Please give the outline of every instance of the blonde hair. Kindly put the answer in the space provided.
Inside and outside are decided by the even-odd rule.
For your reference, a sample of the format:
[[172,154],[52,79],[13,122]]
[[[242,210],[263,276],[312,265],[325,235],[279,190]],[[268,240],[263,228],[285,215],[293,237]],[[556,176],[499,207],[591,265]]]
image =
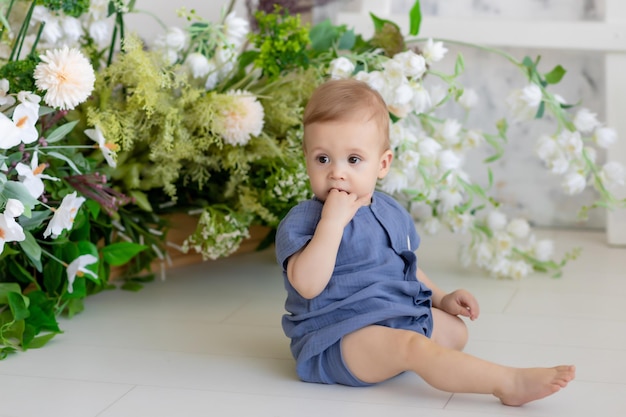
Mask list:
[[381,95],[364,82],[352,79],[327,80],[314,91],[305,108],[303,118],[303,124],[306,129],[309,124],[338,121],[344,121],[365,116],[366,121],[374,120],[380,129],[383,137],[383,146],[385,151],[390,148],[389,135],[389,128],[390,120],[388,110],[385,102]]

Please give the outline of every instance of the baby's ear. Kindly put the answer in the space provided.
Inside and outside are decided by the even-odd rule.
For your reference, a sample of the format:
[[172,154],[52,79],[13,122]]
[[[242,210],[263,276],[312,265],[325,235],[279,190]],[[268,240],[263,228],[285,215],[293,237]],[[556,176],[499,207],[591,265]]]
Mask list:
[[389,171],[393,157],[393,153],[391,150],[387,150],[381,155],[380,162],[380,166],[378,176],[379,180],[385,177]]

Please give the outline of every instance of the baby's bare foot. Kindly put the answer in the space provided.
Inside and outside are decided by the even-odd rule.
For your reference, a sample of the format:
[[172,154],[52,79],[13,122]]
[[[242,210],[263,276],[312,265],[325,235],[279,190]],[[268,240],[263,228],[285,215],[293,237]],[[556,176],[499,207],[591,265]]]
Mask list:
[[546,397],[558,391],[566,386],[575,376],[575,367],[571,365],[567,366],[559,366],[551,368],[530,368],[512,369],[512,379],[507,388],[495,394],[503,404],[511,406],[519,406],[532,401]]

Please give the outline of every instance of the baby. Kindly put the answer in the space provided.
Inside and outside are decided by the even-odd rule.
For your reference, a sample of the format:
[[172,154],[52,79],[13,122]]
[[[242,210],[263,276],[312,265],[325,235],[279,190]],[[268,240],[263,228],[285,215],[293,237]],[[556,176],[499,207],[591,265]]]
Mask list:
[[295,206],[279,224],[276,239],[276,257],[282,267],[287,291],[283,329],[290,340],[298,375],[303,381],[354,386],[365,386],[384,381],[406,371],[413,371],[434,387],[448,392],[493,394],[504,404],[516,406],[548,396],[566,386],[575,377],[575,366],[567,365],[550,368],[513,368],[486,361],[462,352],[467,340],[467,329],[460,315],[473,320],[479,317],[479,305],[472,294],[463,289],[448,293],[440,289],[418,268],[415,252],[420,241],[413,222],[407,211],[391,197],[375,190],[378,181],[389,172],[393,157],[389,141],[389,114],[383,98],[365,83],[349,79],[327,81],[314,92],[304,111],[304,152],[307,170],[314,197]]

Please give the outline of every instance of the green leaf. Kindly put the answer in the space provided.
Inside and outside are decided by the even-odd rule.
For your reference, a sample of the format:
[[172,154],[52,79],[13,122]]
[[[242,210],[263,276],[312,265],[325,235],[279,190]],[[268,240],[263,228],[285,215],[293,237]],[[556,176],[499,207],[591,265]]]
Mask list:
[[340,28],[331,23],[330,19],[326,19],[313,27],[309,32],[309,36],[312,48],[317,51],[326,51],[332,48],[339,36]]
[[60,153],[56,152],[52,151],[54,152],[48,152],[47,155],[55,158],[60,159],[66,162],[78,175],[82,175],[81,171],[78,168],[72,160],[68,157]]
[[14,318],[17,321],[26,319],[30,314],[28,310],[28,299],[20,293],[12,292],[7,293],[8,303]]
[[539,106],[537,112],[534,117],[535,119],[539,119],[542,118],[545,112],[545,101],[542,101]]
[[31,209],[35,207],[40,202],[32,196],[24,184],[19,182],[13,181],[7,181],[4,185],[3,195],[8,199],[9,198],[17,199],[23,203],[25,211],[24,212],[24,216],[29,217],[31,216]]
[[374,24],[375,30],[377,32],[381,30],[385,24],[389,24],[396,28],[400,33],[400,29],[398,26],[395,22],[377,17],[377,16],[370,12],[370,15]]
[[556,84],[560,82],[564,75],[565,75],[566,71],[561,65],[558,65],[552,69],[549,73],[545,74],[545,81],[549,84]]
[[464,60],[463,55],[459,53],[456,60],[454,73],[455,77],[457,77],[464,72],[465,68]]
[[421,8],[420,1],[416,0],[413,6],[410,11],[409,15],[410,19],[410,24],[409,35],[417,36],[419,32],[422,20]]
[[42,252],[41,248],[33,236],[28,230],[24,230],[25,239],[19,242],[19,245],[27,256],[33,265],[41,272],[42,268],[41,256]]
[[53,143],[62,140],[67,134],[71,132],[78,122],[79,121],[73,121],[60,126],[53,131],[45,138],[47,143]]
[[340,50],[350,50],[355,46],[356,42],[356,36],[354,31],[353,30],[349,30],[344,33],[343,34],[339,39],[337,47]]
[[113,266],[119,266],[126,263],[139,253],[147,248],[147,246],[129,242],[120,242],[105,246],[102,250],[104,261]]
[[21,293],[21,287],[16,283],[11,282],[11,283],[4,282],[0,282],[0,305],[5,305],[9,302],[8,298],[8,294],[13,292],[14,293]]
[[153,210],[148,198],[146,194],[141,191],[135,190],[133,190],[128,194],[134,199],[134,203],[141,209],[148,212],[152,212]]
[[33,349],[41,348],[42,347],[48,343],[56,334],[57,333],[49,333],[42,336],[36,337],[31,340],[26,347],[25,345],[24,348]]

